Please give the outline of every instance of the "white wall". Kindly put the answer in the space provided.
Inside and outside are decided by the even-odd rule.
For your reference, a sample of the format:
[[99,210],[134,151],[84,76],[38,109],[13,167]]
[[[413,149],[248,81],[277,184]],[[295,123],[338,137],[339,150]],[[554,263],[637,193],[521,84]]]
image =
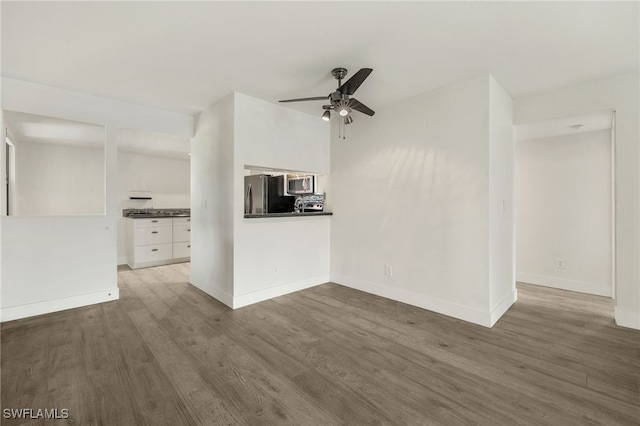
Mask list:
[[[328,174],[330,169],[329,140],[330,125],[318,116],[305,113],[235,92],[235,164],[243,174],[244,165],[253,165],[285,170],[296,170]],[[241,184],[239,194],[242,194],[244,182],[236,179],[236,184]]]
[[236,92],[235,97],[234,193],[234,308],[329,281],[329,256],[330,216],[311,218],[307,217],[259,219],[244,219],[244,165],[254,165],[278,169],[308,171],[323,174],[329,174],[329,124],[315,116],[241,94]]
[[190,283],[228,305],[232,307],[233,301],[234,194],[234,160],[233,156],[234,132],[234,98],[232,94],[201,112],[196,120],[195,131],[191,146],[191,224],[192,228],[191,247],[191,262]]
[[6,109],[105,125],[106,129],[106,214],[89,216],[32,217],[2,217],[1,320],[5,321],[118,298],[117,279],[117,221],[121,214],[117,207],[117,128],[132,128],[167,133],[190,138],[193,130],[193,117],[50,87],[28,82],[2,78],[2,108]]
[[588,113],[610,109],[616,109],[615,191],[616,195],[615,217],[616,227],[615,235],[616,243],[616,307],[615,318],[618,325],[640,329],[640,125],[639,121],[640,111],[639,99],[640,87],[640,76],[637,72],[563,88],[514,100],[514,120],[516,124],[533,122]]
[[[331,278],[334,282],[490,327],[499,314],[490,312],[490,286],[495,289],[495,300],[502,300],[512,287],[512,281],[495,286],[490,278],[490,268],[509,267],[511,259],[494,260],[490,265],[490,207],[492,189],[498,199],[509,198],[509,186],[490,185],[490,167],[501,166],[490,162],[490,143],[499,148],[510,143],[504,129],[510,113],[501,111],[509,107],[510,101],[500,88],[489,89],[494,82],[487,74],[392,105],[377,108],[376,116],[370,119],[358,116],[354,124],[347,127],[347,140],[332,139],[331,148],[331,197],[334,214],[331,226]],[[510,218],[501,216],[495,223],[497,232],[508,234]],[[385,276],[385,264],[393,267],[393,277]],[[490,121],[490,106],[500,115]],[[499,306],[505,310],[514,300],[510,300]],[[496,256],[501,255],[501,245],[494,250]],[[490,105],[491,95],[501,96]],[[506,176],[509,172],[506,165],[500,173]],[[507,270],[503,276],[513,275]]]
[[[190,160],[186,154],[182,157],[148,153],[127,152],[121,149],[118,152],[118,211],[131,208],[190,208]],[[120,217],[118,221],[118,264],[127,264],[126,239],[126,218]],[[153,200],[143,202],[129,200],[129,191],[136,190],[152,191]]]
[[105,214],[105,162],[104,147],[69,145],[15,141],[15,186],[13,214],[33,216],[50,215],[80,215]]
[[201,113],[197,120],[195,136],[192,141],[192,238],[191,283],[229,306],[235,308],[329,281],[329,217],[244,219],[244,187],[245,165],[281,169],[299,170],[329,174],[329,126],[316,117],[238,93],[234,93]]
[[[610,297],[612,296],[611,268],[611,150],[609,129],[601,131],[518,141],[516,152],[517,234],[517,277],[519,281]],[[564,268],[556,267],[557,260],[563,260]]]
[[489,103],[490,107],[489,116],[489,165],[490,187],[490,269],[489,310],[491,317],[490,321],[492,326],[517,298],[515,283],[515,243],[514,202],[514,147],[513,124],[513,100],[491,75],[489,77]]
[[[8,207],[7,206],[7,200],[6,187],[0,190],[0,204],[1,208],[0,215],[0,323],[2,320],[2,306],[4,306],[4,302],[2,294],[3,281],[1,268],[2,266],[2,248],[3,234],[2,230],[3,226],[2,216],[6,215]],[[3,148],[0,151],[0,182],[4,178],[8,179],[5,168],[6,168],[6,154],[4,146],[4,142],[2,142]],[[3,91],[3,79],[0,77],[0,95]],[[5,127],[2,116],[0,119],[0,129],[4,129]],[[4,181],[1,186],[5,186]],[[12,196],[8,197],[12,199]]]

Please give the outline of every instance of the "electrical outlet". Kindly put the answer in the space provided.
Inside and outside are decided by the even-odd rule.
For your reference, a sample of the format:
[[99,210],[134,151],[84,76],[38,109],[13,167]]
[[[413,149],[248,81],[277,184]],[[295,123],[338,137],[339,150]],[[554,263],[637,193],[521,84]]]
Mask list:
[[561,259],[557,259],[556,262],[556,268],[560,269],[564,269],[565,265],[563,260]]
[[392,277],[393,273],[393,267],[390,265],[385,265],[385,275],[389,277]]

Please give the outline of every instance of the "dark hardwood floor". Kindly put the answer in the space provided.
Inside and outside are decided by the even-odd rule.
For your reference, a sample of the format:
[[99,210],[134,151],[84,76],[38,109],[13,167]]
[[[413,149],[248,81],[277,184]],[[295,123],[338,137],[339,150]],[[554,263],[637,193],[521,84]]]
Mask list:
[[615,326],[612,318],[613,306],[609,299],[520,284],[518,301],[491,330],[333,284],[327,284],[233,311],[187,283],[189,263],[133,271],[119,270],[121,297],[118,301],[5,323],[1,326],[1,408],[69,409],[68,420],[2,420],[2,425],[285,425],[640,425],[640,332]]

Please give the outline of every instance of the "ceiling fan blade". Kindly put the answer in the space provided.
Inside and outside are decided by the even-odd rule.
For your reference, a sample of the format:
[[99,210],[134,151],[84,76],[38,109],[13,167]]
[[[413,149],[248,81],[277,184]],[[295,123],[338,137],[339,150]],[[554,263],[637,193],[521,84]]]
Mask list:
[[345,83],[338,89],[342,94],[352,95],[369,75],[373,70],[370,68],[362,68],[357,72]]
[[376,113],[375,112],[365,105],[360,102],[356,99],[352,97],[349,101],[349,107],[352,109],[360,112],[367,115],[372,116]]
[[281,100],[278,102],[292,102],[309,101],[324,100],[328,99],[328,96],[323,96],[321,97],[315,97],[301,98],[295,99]]

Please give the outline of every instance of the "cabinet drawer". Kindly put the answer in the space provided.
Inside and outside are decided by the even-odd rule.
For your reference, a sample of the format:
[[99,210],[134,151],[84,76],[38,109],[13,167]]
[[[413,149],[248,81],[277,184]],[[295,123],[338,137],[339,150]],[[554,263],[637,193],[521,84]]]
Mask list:
[[156,227],[152,228],[135,228],[135,246],[143,246],[155,244],[163,244],[172,242],[172,227]]
[[190,217],[182,217],[178,218],[173,218],[173,225],[190,225],[191,220]]
[[186,242],[190,241],[190,225],[174,225],[173,230],[173,242]]
[[138,219],[133,219],[135,228],[159,227],[169,226],[168,227],[172,226],[173,222],[172,223],[172,218],[142,218]]
[[141,246],[135,248],[135,263],[143,263],[150,262],[167,260],[172,259],[172,244],[158,244],[156,245]]
[[186,258],[190,257],[190,246],[191,248],[190,242],[175,242],[177,243],[173,243],[173,258],[175,259],[182,258]]

